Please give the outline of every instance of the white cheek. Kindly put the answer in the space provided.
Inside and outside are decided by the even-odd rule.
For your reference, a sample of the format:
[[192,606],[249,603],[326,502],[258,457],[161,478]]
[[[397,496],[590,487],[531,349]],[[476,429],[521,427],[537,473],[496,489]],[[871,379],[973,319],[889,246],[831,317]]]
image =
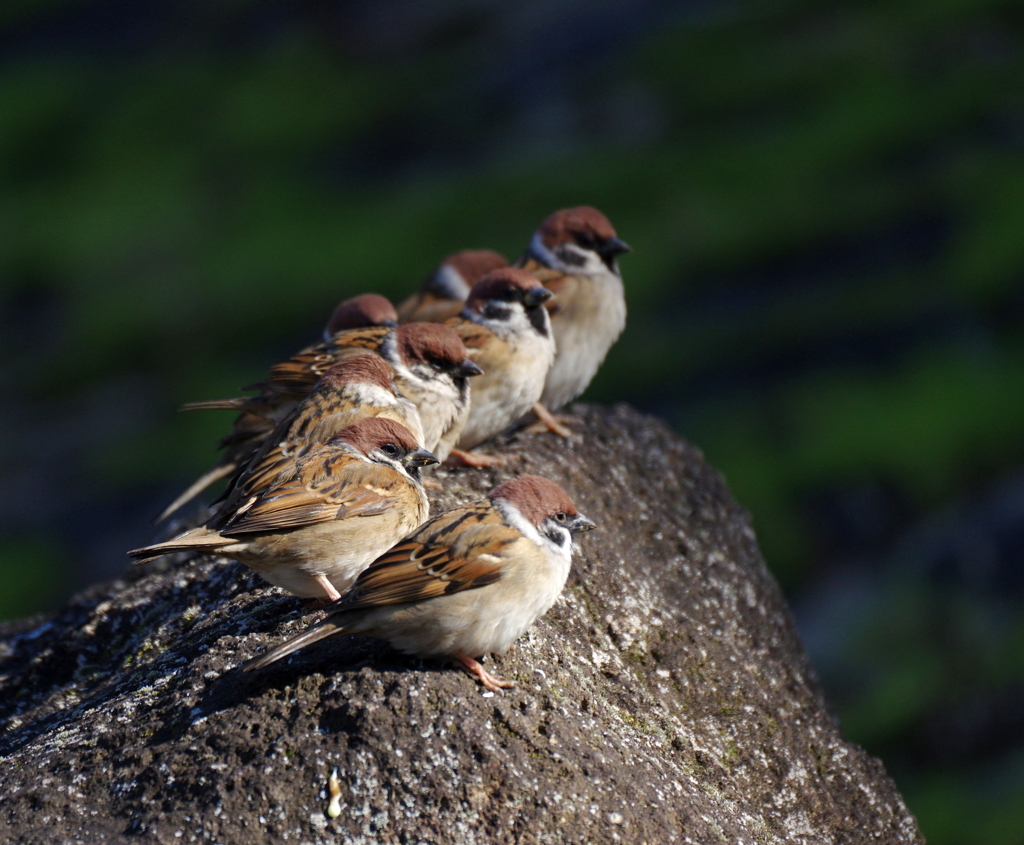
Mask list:
[[539,234],[535,234],[530,247],[530,251],[547,266],[557,269],[569,274],[584,275],[602,275],[610,272],[598,254],[591,250],[585,250],[573,243],[567,243],[561,246],[560,250],[570,250],[584,260],[582,264],[570,264],[562,260],[551,250],[545,246]]
[[428,385],[431,392],[440,394],[450,399],[456,392],[451,379],[447,374],[440,373],[428,365],[415,365],[410,367],[399,361],[393,365],[398,376],[415,385],[424,386]]
[[512,303],[512,312],[506,324],[517,334],[533,333],[534,329],[524,308],[520,302]]
[[543,524],[544,531],[554,528],[565,542],[558,544],[524,518],[520,511],[513,504],[499,499],[496,503],[509,523],[519,530],[524,536],[567,564],[571,561],[572,554],[575,547],[569,531],[559,525],[550,518],[546,519]]
[[525,519],[517,507],[511,503],[502,499],[497,499],[495,504],[509,523],[526,537],[538,545],[545,546],[545,540],[531,523]]
[[452,378],[448,373],[440,373],[433,370],[428,377],[433,390],[441,395],[446,399],[453,402],[459,400],[459,391]]
[[542,544],[549,552],[566,561],[570,561],[574,548],[571,533],[552,519],[548,517],[542,524],[539,534]]

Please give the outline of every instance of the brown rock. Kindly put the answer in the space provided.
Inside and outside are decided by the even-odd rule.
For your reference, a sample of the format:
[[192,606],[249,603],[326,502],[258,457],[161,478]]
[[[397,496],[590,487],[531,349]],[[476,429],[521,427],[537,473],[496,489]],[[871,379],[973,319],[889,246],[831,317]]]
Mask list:
[[[488,694],[458,670],[408,660],[377,641],[349,637],[323,643],[263,672],[242,675],[235,666],[302,628],[315,613],[232,562],[178,560],[79,595],[58,615],[3,626],[0,641],[0,839],[22,842],[414,843],[727,842],[731,843],[922,842],[914,821],[880,763],[841,738],[820,694],[780,592],[761,559],[748,519],[698,452],[657,422],[623,408],[583,408],[586,435],[567,443],[551,435],[515,435],[494,447],[516,458],[499,470],[440,470],[434,511],[478,497],[500,480],[522,471],[545,474],[565,486],[600,530],[582,538],[583,551],[562,601],[509,654],[496,660],[496,671],[520,684],[502,698]],[[335,766],[341,775],[341,814],[328,818],[327,777]]]

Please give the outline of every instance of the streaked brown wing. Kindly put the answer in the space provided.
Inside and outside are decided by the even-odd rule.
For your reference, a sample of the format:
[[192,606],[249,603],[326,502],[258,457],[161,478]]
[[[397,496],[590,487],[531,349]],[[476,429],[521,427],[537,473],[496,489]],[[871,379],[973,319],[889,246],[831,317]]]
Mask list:
[[432,293],[422,293],[416,303],[406,302],[407,308],[399,309],[400,321],[404,323],[409,322],[431,322],[442,323],[459,314],[463,307],[463,301],[438,296]]
[[549,267],[541,263],[536,258],[528,258],[524,261],[517,262],[516,266],[520,267],[530,273],[543,284],[553,290],[552,284],[556,283],[566,275],[563,271]]
[[[306,454],[315,446],[326,442],[327,436],[318,441],[313,441],[307,434],[324,418],[326,406],[315,393],[308,397],[274,427],[269,436],[263,434],[263,442],[244,465],[234,480],[231,495],[231,506],[237,506],[240,502],[268,486],[279,473]],[[338,430],[355,415],[347,412],[340,423],[332,431]]]
[[474,352],[483,348],[496,337],[490,330],[470,320],[458,316],[445,321],[445,325],[456,331],[466,348],[471,358],[475,357]]
[[408,321],[409,317],[423,307],[430,307],[443,300],[432,292],[426,290],[420,289],[405,300],[398,306],[397,310],[401,321]]
[[490,503],[454,509],[432,520],[379,558],[361,574],[349,593],[332,606],[332,611],[413,602],[481,587],[501,579],[501,556],[506,548],[522,536],[502,522],[487,519]]
[[380,481],[380,466],[366,464],[338,446],[324,446],[314,450],[295,464],[295,472],[281,474],[262,492],[242,502],[234,515],[221,530],[225,534],[251,533],[297,527],[351,517],[377,515],[391,510],[396,504]]
[[[239,504],[270,485],[279,474],[287,470],[296,460],[304,457],[312,447],[307,444],[301,445],[285,442],[277,445],[265,453],[255,455],[253,461],[244,466],[232,492],[233,504]],[[255,458],[259,458],[258,463]]]
[[273,365],[269,380],[246,389],[259,389],[272,394],[287,393],[300,396],[308,394],[322,375],[330,366],[347,357],[368,351],[376,351],[391,328],[374,326],[342,332],[327,341],[313,345],[301,351],[287,361]]

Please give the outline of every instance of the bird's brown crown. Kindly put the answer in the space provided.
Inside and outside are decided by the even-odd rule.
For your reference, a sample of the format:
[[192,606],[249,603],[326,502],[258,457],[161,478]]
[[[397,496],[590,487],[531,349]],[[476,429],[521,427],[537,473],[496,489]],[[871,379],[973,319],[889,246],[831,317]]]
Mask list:
[[443,324],[416,322],[400,326],[397,330],[396,338],[403,359],[406,363],[421,362],[436,363],[445,366],[456,366],[466,359],[467,351],[461,339],[454,330]]
[[450,255],[441,263],[451,267],[460,275],[467,285],[471,287],[488,273],[494,270],[508,266],[507,260],[497,252],[490,250],[463,250]]
[[394,373],[390,365],[379,356],[371,354],[358,354],[331,365],[324,373],[319,382],[320,386],[335,389],[340,389],[349,384],[356,383],[377,385],[393,393],[395,392],[393,381]]
[[398,317],[396,309],[386,297],[376,294],[364,294],[343,301],[336,307],[327,324],[326,333],[332,335],[340,331],[373,326],[393,326],[398,324]]
[[522,299],[524,294],[538,288],[543,288],[537,278],[527,271],[519,268],[505,267],[488,273],[473,286],[464,306],[470,310],[477,310],[480,305],[489,300],[501,300]]
[[365,455],[374,449],[392,443],[406,451],[416,450],[419,446],[413,435],[406,427],[395,421],[384,418],[366,418],[342,429],[334,436],[333,441],[343,441],[356,448]]
[[578,514],[577,508],[566,492],[556,483],[544,477],[535,475],[522,475],[502,483],[493,489],[487,496],[492,500],[499,499],[507,501],[516,506],[520,512],[531,524],[536,525],[559,512],[571,517]]
[[606,216],[595,208],[587,205],[559,210],[549,216],[538,228],[538,232],[544,245],[550,249],[567,242],[574,242],[584,246],[591,247],[617,237],[616,231]]

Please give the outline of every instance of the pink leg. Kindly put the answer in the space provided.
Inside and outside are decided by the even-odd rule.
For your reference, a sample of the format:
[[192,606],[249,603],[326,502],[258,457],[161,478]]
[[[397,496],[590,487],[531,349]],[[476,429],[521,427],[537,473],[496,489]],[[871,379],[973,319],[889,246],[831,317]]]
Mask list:
[[571,422],[579,422],[578,418],[566,416],[557,416],[553,414],[539,402],[533,405],[532,409],[539,421],[527,428],[531,432],[541,432],[547,430],[568,440],[573,434],[564,424]]
[[501,466],[505,464],[505,458],[498,456],[490,456],[481,454],[476,452],[453,449],[449,456],[448,461],[461,462],[464,466],[477,467]]
[[329,581],[325,575],[321,574],[315,576],[315,579],[321,588],[323,589],[327,596],[329,601],[335,601],[340,598],[340,594],[333,584]]
[[482,685],[487,689],[494,692],[501,693],[503,689],[513,688],[515,683],[492,675],[474,658],[461,654],[455,654],[455,659],[467,673],[477,678]]

